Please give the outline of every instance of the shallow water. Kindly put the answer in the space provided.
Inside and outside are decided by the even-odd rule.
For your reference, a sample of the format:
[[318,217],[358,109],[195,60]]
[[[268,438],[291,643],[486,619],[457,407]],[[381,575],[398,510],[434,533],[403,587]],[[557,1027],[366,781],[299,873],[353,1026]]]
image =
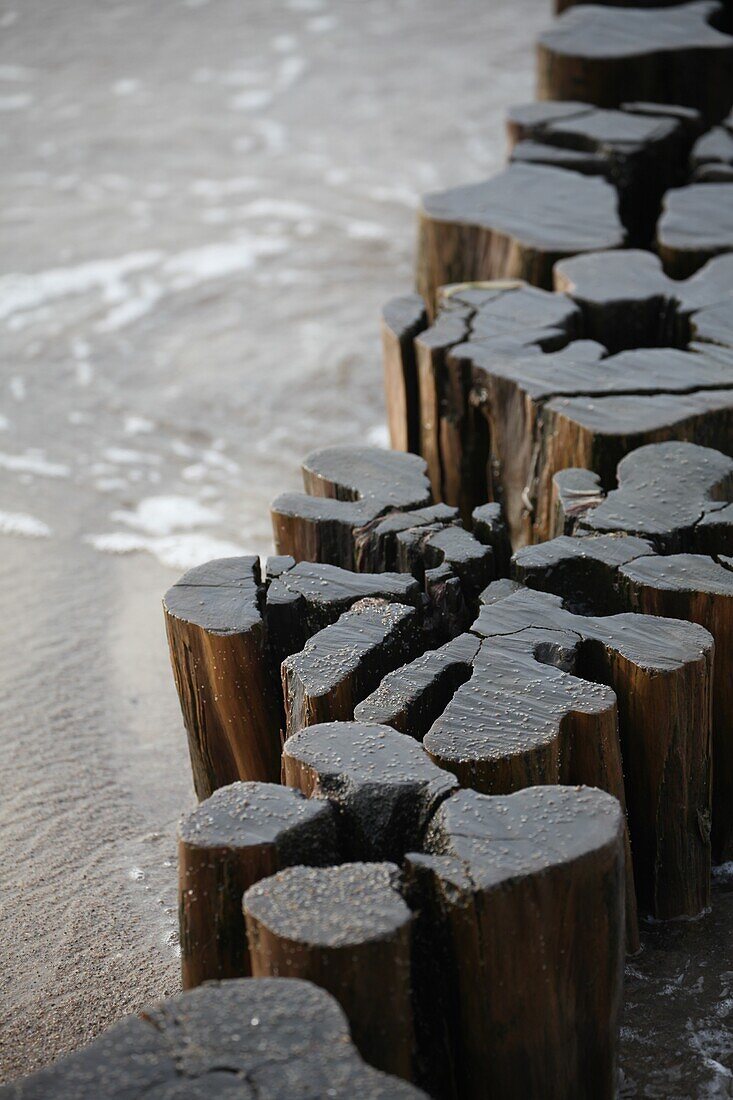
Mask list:
[[[123,1014],[177,988],[174,821],[193,800],[183,732],[167,661],[160,596],[186,566],[222,553],[269,550],[268,502],[277,492],[296,485],[298,459],[315,445],[364,439],[384,443],[378,331],[379,304],[410,283],[416,199],[420,191],[481,178],[502,162],[504,108],[532,97],[532,40],[550,14],[544,0],[488,4],[426,0],[269,0],[176,0],[10,4],[0,8],[2,149],[0,315],[4,369],[0,385],[0,535],[4,625],[0,642],[3,805],[0,818],[0,940],[5,963],[0,974],[0,1071],[5,1078],[28,1071],[77,1046]],[[630,973],[624,1039],[624,1096],[731,1096],[732,893],[721,884],[711,918],[696,924],[654,928]]]

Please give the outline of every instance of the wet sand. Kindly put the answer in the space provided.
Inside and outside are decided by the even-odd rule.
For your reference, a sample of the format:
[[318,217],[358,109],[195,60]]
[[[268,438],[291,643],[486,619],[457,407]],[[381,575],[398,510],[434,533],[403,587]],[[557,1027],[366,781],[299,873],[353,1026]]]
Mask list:
[[[160,597],[183,569],[210,556],[271,548],[267,503],[277,492],[296,485],[298,461],[312,446],[361,439],[385,443],[377,322],[380,304],[410,284],[416,201],[422,191],[485,177],[502,163],[504,110],[533,96],[533,38],[550,16],[545,0],[487,4],[425,0],[157,1],[11,3],[0,8],[1,199],[0,560],[4,621],[0,641],[2,780],[0,891],[0,1074],[6,1080],[78,1047],[115,1019],[179,988],[175,900],[175,821],[193,800],[184,735],[167,660]],[[631,968],[624,1040],[625,1096],[731,1096],[732,892],[722,884],[709,921],[652,930],[645,952]]]

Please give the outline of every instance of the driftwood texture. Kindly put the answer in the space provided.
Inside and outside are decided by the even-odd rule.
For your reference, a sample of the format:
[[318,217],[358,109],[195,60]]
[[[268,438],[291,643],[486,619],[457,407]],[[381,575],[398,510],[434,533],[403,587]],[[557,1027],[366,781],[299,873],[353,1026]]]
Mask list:
[[723,19],[723,6],[707,0],[658,9],[589,5],[575,6],[564,12],[539,38],[537,46],[537,96],[543,100],[579,100],[601,107],[615,107],[632,100],[679,104],[697,109],[710,124],[728,115],[733,101],[733,37],[715,28]]
[[127,1100],[144,1096],[186,1100],[282,1100],[302,1096],[314,1100],[352,1100],[356,1096],[371,1100],[425,1100],[426,1094],[415,1087],[364,1064],[352,1043],[344,1012],[330,995],[307,981],[276,979],[243,979],[210,984],[162,1002],[113,1026],[84,1049],[29,1077],[0,1089],[0,1095],[9,1100]]
[[667,271],[673,278],[680,279],[690,276],[710,257],[733,250],[733,182],[704,182],[673,190],[665,196],[662,215],[657,226],[657,248]]
[[668,190],[688,182],[690,153],[694,142],[702,134],[703,124],[698,111],[680,106],[624,103],[621,109],[598,108],[585,103],[544,101],[510,108],[506,122],[511,161],[533,164],[545,164],[607,179],[617,190],[620,217],[627,234],[627,243],[633,247],[649,247],[653,243],[663,195]]
[[267,647],[265,627],[261,612],[260,566],[257,557],[219,559],[189,571],[164,596],[164,610],[173,670],[187,732],[196,793],[200,799],[208,797],[216,789],[238,779],[277,781],[279,774],[280,718],[275,681]]
[[[516,553],[512,573],[524,584],[562,595],[567,606],[600,614],[625,609],[700,622],[715,638],[715,670],[713,700],[713,855],[719,860],[733,857],[733,760],[730,732],[733,727],[733,699],[730,672],[733,651],[733,574],[729,555],[733,549],[733,507],[726,503],[733,491],[733,460],[717,452],[681,442],[647,446],[628,455],[618,466],[618,487],[606,496],[596,484],[595,493],[560,510],[558,529],[596,537],[561,538]],[[562,485],[573,478],[574,470],[557,476],[559,500],[569,500]],[[619,537],[626,533],[643,537]]]
[[480,502],[493,498],[503,503],[513,546],[548,538],[554,527],[553,475],[563,468],[578,467],[597,471],[604,486],[611,487],[620,458],[643,443],[680,438],[730,451],[733,437],[733,325],[731,310],[733,255],[716,256],[687,281],[671,280],[651,253],[629,250],[578,256],[555,265],[555,295],[520,283],[448,288],[435,323],[414,339],[420,407],[420,450],[426,460],[434,496],[460,508],[465,519]]
[[413,342],[414,336],[425,328],[427,321],[424,301],[420,295],[412,294],[393,299],[384,310],[382,320],[382,338],[386,413],[390,433],[391,445],[396,450],[412,452],[418,452],[419,434],[416,371]]
[[407,1079],[413,1078],[414,1041],[411,1000],[411,947],[413,914],[399,891],[399,867],[390,863],[352,863],[330,868],[293,867],[261,882],[247,890],[243,903],[254,976],[307,978],[336,997],[346,1013],[354,1040],[364,1059],[378,1068]]
[[[629,820],[637,895],[641,909],[662,919],[700,913],[709,905],[711,778],[711,706],[713,638],[699,625],[671,619],[665,621],[663,634],[655,618],[630,614],[597,617],[575,616],[562,608],[559,598],[522,589],[507,594],[506,581],[488,588],[485,603],[474,630],[489,639],[489,649],[505,646],[512,639],[505,637],[529,626],[574,631],[579,638],[578,667],[588,678],[609,684],[617,696],[626,806]],[[446,722],[460,697],[460,691],[442,717]],[[435,727],[425,743],[432,755],[429,740],[435,733]],[[527,702],[531,714],[532,695]],[[455,738],[455,725],[449,731]]]
[[[516,278],[545,289],[552,289],[552,267],[560,258],[613,248],[652,248],[665,192],[694,180],[716,178],[712,166],[704,171],[705,157],[726,158],[731,136],[725,124],[710,132],[707,148],[702,141],[707,125],[699,111],[672,101],[661,103],[625,101],[616,108],[599,108],[572,96],[568,100],[531,103],[510,108],[506,124],[510,163],[499,175],[482,182],[425,195],[419,211],[416,285],[419,295],[395,299],[386,312],[383,328],[389,414],[402,448],[412,437],[403,425],[402,409],[409,406],[415,367],[409,340],[421,326],[420,294],[433,318],[440,287],[457,283]],[[729,237],[728,214],[707,207],[698,196],[672,215],[672,235],[681,250],[685,233],[697,243],[686,245],[689,263],[698,265],[729,246],[716,239]],[[402,382],[397,370],[386,370],[391,359],[404,362]],[[670,251],[670,272],[680,262]]]
[[[721,125],[714,127],[698,139],[693,148],[690,159],[693,181],[733,182],[733,111]],[[733,4],[729,10],[733,16]]]
[[[422,1013],[417,1020],[432,1079],[440,1081],[451,1067],[454,1078],[442,1094],[463,1100],[521,1100],[532,1095],[554,1100],[586,1097],[611,1098],[616,1094],[618,1025],[621,1002],[624,936],[624,826],[618,802],[602,792],[585,788],[538,787],[498,799],[464,790],[443,804],[434,818],[423,855],[408,854],[407,869],[414,904],[419,908],[416,968]],[[496,936],[497,928],[512,929],[508,936]]]
[[271,506],[275,545],[280,554],[289,554],[298,560],[316,557],[355,571],[412,573],[422,584],[428,601],[428,617],[432,619],[432,628],[449,636],[469,624],[474,615],[481,589],[505,567],[509,541],[501,513],[484,513],[473,534],[464,528],[455,508],[430,504],[431,494],[426,463],[417,456],[366,448],[334,447],[311,453],[304,461],[303,474],[307,492],[281,494]]
[[[545,1078],[545,1096],[611,1096],[614,1092],[624,935],[625,827],[619,801],[600,791],[574,787],[538,787],[502,798],[455,790],[454,777],[434,765],[418,740],[381,725],[338,722],[305,729],[285,744],[284,778],[313,797],[328,799],[336,813],[345,853],[355,862],[327,870],[292,869],[258,883],[244,899],[254,972],[310,975],[334,992],[346,1007],[356,1039],[379,1066],[386,1057],[397,1072],[413,1074],[434,1096],[447,1098],[539,1095],[537,1083]],[[375,981],[394,990],[394,998],[375,1016],[380,997]],[[395,865],[357,861],[384,858],[388,852]],[[396,874],[399,862],[406,869],[406,886]],[[374,959],[354,971],[353,959]],[[537,995],[536,974],[542,973],[542,996]],[[497,934],[499,928],[513,929],[507,938]],[[400,890],[413,913],[399,903]],[[385,1051],[385,1026],[392,1035]]]
[[283,781],[312,798],[328,799],[335,813],[341,847],[347,860],[378,860],[401,861],[406,851],[421,848],[426,828],[437,806],[458,788],[456,778],[432,762],[422,746],[413,737],[405,737],[388,726],[369,721],[327,723],[310,727],[287,739],[283,755]]
[[[373,690],[350,696],[349,718],[388,725],[423,742],[433,761],[467,786],[485,793],[500,794],[543,783],[585,783],[601,787],[628,803],[637,888],[644,909],[659,917],[698,914],[709,898],[710,840],[702,826],[710,816],[712,638],[701,626],[669,619],[661,636],[657,619],[630,614],[597,619],[564,611],[560,599],[497,581],[484,592],[484,604],[472,631],[399,667],[387,656]],[[341,659],[315,636],[311,648],[299,654],[300,665],[339,694]],[[297,737],[285,745],[284,768],[285,779],[311,794],[317,780],[302,781],[292,757]],[[337,786],[354,787],[354,781],[339,779]]]
[[240,901],[245,890],[258,881],[286,867],[301,864],[318,866],[338,862],[339,854],[334,817],[329,803],[305,799],[300,792],[274,784],[239,782],[220,789],[183,818],[178,828],[179,920],[183,989],[188,989],[210,980],[249,976],[251,970]]
[[[322,550],[339,564],[297,561],[287,552],[268,559],[263,575],[257,558],[219,559],[189,572],[165,594],[164,607],[172,664],[188,737],[197,796],[205,799],[217,788],[238,780],[277,781],[280,771],[280,746],[287,727],[281,687],[281,662],[303,649],[313,635],[340,620],[358,601],[390,601],[388,615],[402,620],[403,658],[466,628],[475,616],[480,592],[502,570],[507,571],[510,552],[506,528],[499,510],[485,509],[474,535],[462,526],[456,510],[442,504],[431,506],[424,462],[415,456],[372,449],[341,447],[316,452],[305,460],[306,483],[312,492],[333,492],[333,497],[287,493],[272,506],[279,547],[298,556]],[[362,659],[352,659],[352,671],[358,680],[369,661],[367,637],[362,638]],[[308,692],[294,670],[289,682],[301,692],[306,709]],[[353,612],[363,628],[371,616]],[[372,627],[379,633],[379,615],[371,614]],[[342,709],[319,717],[340,717]]]
[[[219,877],[193,880],[198,887],[221,886],[228,870],[225,897],[219,892],[218,915],[231,910],[254,871],[243,905],[253,973],[259,977],[308,976],[341,1000],[360,1051],[372,1063],[424,1082],[432,1095],[445,1098],[519,1096],[545,1077],[549,1096],[611,1096],[615,1085],[624,934],[624,818],[618,802],[600,791],[575,787],[539,787],[500,799],[457,790],[455,777],[435,765],[417,740],[384,726],[337,722],[305,729],[285,743],[284,788],[237,783],[198,808],[182,829],[182,840],[205,851],[210,869],[219,864]],[[331,867],[287,866],[288,862],[334,851],[332,817],[337,825],[339,848],[351,862]],[[495,950],[497,928],[511,928],[516,951]],[[379,1096],[375,1079],[358,1083],[356,1095]],[[306,1011],[297,990],[313,986],[287,986],[297,1012]],[[288,1071],[294,1088],[304,1071],[297,1065]],[[305,1046],[311,1042],[307,1027],[298,1027]],[[542,997],[537,996],[538,973],[542,973]],[[287,868],[262,878],[279,863]]]
[[418,227],[417,289],[433,312],[437,289],[445,284],[516,277],[543,288],[551,286],[553,264],[560,258],[580,252],[623,247],[627,237],[618,216],[616,191],[606,180],[542,164],[516,161],[488,180],[425,195],[420,203]]
[[282,667],[287,737],[308,725],[352,717],[354,707],[380,680],[384,672],[401,664],[421,648],[421,634],[415,609],[381,600],[362,600],[342,615],[336,623],[313,636],[302,651],[286,659]]
[[[613,7],[624,7],[657,9],[673,6],[668,0],[599,0],[603,4],[607,3]],[[721,29],[730,29],[733,15],[733,5],[730,0],[719,0],[722,11],[719,25]],[[558,14],[577,3],[581,4],[582,0],[555,0],[555,12]],[[680,4],[685,0],[679,0]]]

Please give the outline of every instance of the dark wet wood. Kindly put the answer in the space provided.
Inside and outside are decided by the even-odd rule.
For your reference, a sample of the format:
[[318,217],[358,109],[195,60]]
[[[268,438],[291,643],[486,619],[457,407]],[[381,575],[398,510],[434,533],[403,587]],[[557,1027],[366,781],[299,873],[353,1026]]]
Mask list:
[[[431,506],[424,461],[417,456],[366,448],[335,447],[312,454],[303,463],[308,494],[285,493],[271,505],[276,547],[298,558],[321,557],[361,573],[410,572],[419,582],[428,602],[428,615],[437,634],[449,637],[469,625],[476,610],[480,590],[498,574],[493,544],[501,546],[497,518],[495,539],[480,541],[464,528],[456,510],[441,504]],[[285,575],[275,591],[279,601],[284,585],[293,588],[292,572]],[[373,579],[374,595],[380,595],[378,578]],[[329,492],[331,497],[311,496],[311,492]],[[295,609],[293,595],[284,604]]]
[[384,377],[387,419],[390,433],[391,447],[397,450],[419,453],[419,430],[417,388],[417,372],[414,348],[414,337],[427,326],[427,318],[424,301],[420,295],[413,294],[392,299],[384,308],[382,316],[382,334]]
[[592,471],[579,468],[568,468],[555,474],[552,480],[552,492],[548,520],[549,525],[547,533],[549,539],[558,535],[571,534],[579,517],[586,511],[597,504],[603,499],[604,493],[600,485],[600,476]]
[[[576,615],[564,609],[558,597],[521,588],[511,592],[503,581],[488,588],[487,599],[473,630],[490,640],[487,658],[519,647],[523,629],[573,632],[578,640],[575,670],[589,680],[610,685],[617,697],[625,792],[631,836],[636,887],[640,908],[662,919],[700,913],[709,903],[711,846],[710,837],[712,750],[712,667],[714,643],[710,634],[697,624],[667,618],[661,631],[659,620],[647,615],[622,614],[599,617]],[[458,717],[461,700],[474,701],[462,687],[424,742],[431,755],[449,752],[463,768],[465,759],[481,757],[481,729],[462,751]],[[509,669],[506,676],[507,691],[489,708],[500,716],[502,735],[507,736],[513,727],[523,734],[521,706],[509,707],[507,692],[513,688]],[[524,711],[534,717],[527,727],[539,724],[541,695],[528,690]],[[583,707],[593,707],[590,693],[581,693]],[[558,706],[554,692],[551,704]]]
[[339,1001],[347,1016],[353,1038],[362,1056],[373,1066],[409,1080],[413,1077],[414,1039],[411,1002],[411,949],[413,914],[400,893],[400,870],[393,863],[353,863],[327,868],[293,867],[254,885],[245,894],[243,903],[254,977],[292,977],[306,979],[327,990]]
[[355,705],[374,688],[384,674],[405,661],[420,649],[422,636],[419,617],[414,608],[377,599],[364,599],[355,604],[335,622],[309,639],[302,651],[287,658],[281,665],[287,737],[305,727],[323,722],[352,719]]
[[733,38],[712,26],[721,19],[722,7],[710,0],[701,0],[664,9],[663,18],[657,10],[584,4],[567,10],[539,37],[537,48],[537,93],[540,100],[576,100],[612,109],[632,100],[678,104],[698,109],[709,124],[726,117],[733,103]]
[[733,450],[733,311],[731,307],[733,255],[716,256],[688,280],[676,281],[666,275],[657,256],[638,250],[616,250],[565,259],[555,266],[556,294],[514,283],[456,287],[443,297],[436,323],[416,338],[421,425],[421,450],[427,462],[434,494],[469,515],[475,506],[490,498],[503,503],[513,546],[550,537],[558,528],[558,506],[580,504],[580,498],[559,502],[554,476],[572,466],[596,472],[603,487],[612,486],[617,463],[625,453],[648,442],[680,438],[726,450]]
[[668,189],[688,182],[688,159],[693,143],[703,129],[697,112],[670,108],[666,115],[662,106],[653,111],[645,104],[624,104],[621,110],[602,109],[581,103],[558,103],[546,101],[511,108],[508,115],[507,125],[512,161],[563,167],[588,175],[602,176],[614,185],[618,193],[620,218],[628,234],[628,244],[637,247],[649,247],[653,241],[662,197]]
[[262,617],[259,560],[254,557],[218,559],[189,571],[166,594],[163,602],[172,666],[188,736],[195,790],[200,799],[207,798],[215,789],[239,779],[277,781],[280,773],[280,706],[276,674],[267,648],[265,625]]
[[278,666],[289,655],[299,651],[311,636],[334,622],[357,601],[370,597],[418,607],[422,601],[422,588],[415,578],[403,572],[356,573],[337,566],[307,562],[299,562],[280,574],[268,587],[265,608],[269,645]]
[[302,469],[305,493],[283,493],[272,503],[271,510],[275,545],[278,554],[291,554],[296,560],[318,561],[350,568],[354,567],[353,532],[388,511],[417,509],[430,503],[430,491],[425,472],[425,462],[419,457],[372,447],[327,447],[311,453],[303,462]]
[[283,781],[311,797],[328,799],[334,808],[342,848],[347,859],[400,861],[408,849],[421,847],[426,826],[439,803],[456,789],[457,783],[452,775],[436,766],[419,743],[385,726],[364,721],[327,723],[307,728],[287,740],[283,754]]
[[[449,312],[440,314],[434,326],[418,338],[417,345],[421,407],[421,449],[428,463],[434,494],[459,507],[466,516],[493,494],[506,503],[510,514],[522,509],[521,496],[524,480],[515,491],[504,487],[504,468],[495,454],[497,446],[486,411],[488,396],[483,372],[474,361],[479,354],[485,360],[507,362],[516,358],[539,358],[544,350],[549,354],[568,342],[577,331],[581,314],[568,299],[519,283],[455,289],[445,300]],[[514,459],[530,463],[533,442],[522,439],[512,424]],[[516,515],[508,514],[509,531],[514,534]],[[455,319],[459,305],[463,318],[459,329]]]
[[585,337],[599,341],[612,352],[639,347],[689,347],[725,357],[722,347],[733,345],[733,330],[729,327],[721,334],[710,329],[710,312],[730,302],[733,276],[733,256],[729,254],[712,258],[702,269],[683,281],[672,279],[664,272],[660,259],[652,253],[630,249],[626,253],[609,252],[564,260],[556,266],[554,273],[555,289],[569,295],[582,311],[582,332]]
[[600,535],[586,538],[571,538],[563,535],[542,543],[522,548],[513,556],[511,574],[514,579],[526,587],[562,596],[564,606],[577,614],[606,615],[629,610],[623,594],[619,589],[618,580],[620,568],[646,555],[654,554],[654,548],[649,541],[631,536]]
[[733,116],[729,116],[726,124],[712,128],[698,139],[691,152],[690,163],[693,182],[733,182]]
[[[601,484],[612,484],[613,472],[624,455],[649,442],[678,439],[706,443],[712,446],[728,448],[733,437],[733,389],[711,389],[685,394],[669,394],[558,398],[549,401],[544,409],[543,429],[553,445],[541,480],[543,499],[547,500],[545,489],[558,469],[577,466],[595,469],[599,473]],[[551,519],[540,503],[534,510],[534,538],[540,538],[551,531]]]
[[[598,618],[565,611],[557,598],[520,588],[511,582],[495,582],[484,592],[484,605],[472,631],[484,642],[466,635],[410,661],[376,657],[370,688],[354,694],[347,685],[348,705],[335,716],[389,724],[423,743],[436,765],[453,773],[463,785],[494,795],[542,783],[579,782],[600,786],[628,802],[638,891],[645,910],[659,917],[697,914],[706,906],[709,892],[710,843],[709,838],[711,750],[712,637],[693,621],[668,620],[661,634],[658,620],[642,615],[619,614]],[[313,722],[322,714],[334,716],[343,678],[339,656],[333,658],[327,645],[309,653],[305,666],[317,682],[319,692]],[[336,648],[349,654],[347,681],[358,640],[353,637]],[[669,769],[665,760],[682,761],[682,766]],[[616,610],[630,605],[617,596]],[[287,744],[283,768],[289,768]],[[636,539],[636,551],[647,545]],[[307,794],[311,789],[295,780]]]
[[249,976],[251,970],[241,905],[243,892],[256,882],[284,868],[298,864],[318,866],[338,862],[339,856],[333,811],[327,802],[306,799],[299,791],[273,784],[238,782],[218,790],[182,819],[178,827],[179,919],[183,989],[188,989],[210,980]]
[[459,686],[471,677],[474,661],[480,647],[480,641],[474,634],[464,633],[434,650],[430,650],[414,660],[386,675],[377,688],[355,708],[355,718],[360,721],[381,723],[421,741],[429,731],[433,723],[443,712]]
[[[627,563],[620,570],[620,580],[631,608],[649,614],[682,619],[702,624],[715,638],[713,712],[712,852],[716,861],[725,861],[733,858],[733,707],[733,572],[704,555],[677,554],[669,557],[647,556]],[[703,818],[701,828],[707,827]]]
[[519,277],[536,286],[551,288],[553,264],[560,258],[580,252],[620,247],[625,243],[625,233],[618,216],[616,190],[604,180],[544,165],[516,162],[489,180],[423,196],[419,213],[417,273],[417,289],[433,310],[438,288],[454,283]]
[[612,483],[617,483],[597,506],[585,512],[578,521],[577,531],[632,534],[648,540],[663,553],[698,549],[698,529],[704,516],[716,514],[733,495],[733,458],[712,449],[683,442],[671,441],[636,449],[620,461]]
[[[729,859],[733,854],[733,763],[730,734],[733,723],[730,665],[733,658],[733,575],[724,561],[724,552],[733,542],[733,507],[723,504],[733,489],[733,460],[712,450],[682,443],[665,443],[630,453],[618,467],[619,488],[597,496],[574,521],[571,528],[595,537],[561,538],[519,551],[513,561],[513,576],[527,585],[562,596],[569,608],[597,613],[628,610],[687,620],[704,626],[715,638],[713,702],[713,781],[712,842],[714,859]],[[623,537],[625,531],[645,538]]]
[[362,528],[355,536],[355,552],[357,568],[374,570],[393,569],[401,573],[409,573],[424,580],[431,570],[446,567],[459,583],[462,591],[469,602],[475,601],[488,580],[496,577],[499,566],[495,558],[494,543],[501,553],[501,514],[494,519],[492,530],[485,539],[479,539],[463,527],[457,509],[441,504],[410,512],[391,513]]
[[541,1097],[545,1100],[610,1099],[616,1095],[618,1046],[624,950],[624,820],[617,801],[605,793],[587,788],[539,787],[496,799],[464,790],[440,806],[429,832],[425,855],[409,854],[406,866],[414,904],[419,911],[415,966],[422,1010],[417,1027],[430,1064],[430,1080],[443,1085],[443,1094],[468,1099]]
[[496,501],[477,506],[472,513],[472,532],[480,542],[491,547],[493,552],[496,578],[508,576],[511,554],[511,545],[507,523],[500,505]]
[[50,1067],[0,1089],[1,1096],[21,1100],[128,1100],[145,1096],[179,1100],[259,1100],[269,1097],[307,1096],[310,1100],[352,1100],[356,1096],[371,1100],[426,1100],[427,1093],[365,1064],[350,1039],[346,1017],[334,998],[311,983],[294,979],[239,979],[200,987],[164,1001],[118,1023],[81,1050],[62,1059]]
[[657,228],[656,243],[666,271],[675,279],[687,278],[713,257],[733,250],[733,182],[703,182],[672,190],[664,197],[663,210]]

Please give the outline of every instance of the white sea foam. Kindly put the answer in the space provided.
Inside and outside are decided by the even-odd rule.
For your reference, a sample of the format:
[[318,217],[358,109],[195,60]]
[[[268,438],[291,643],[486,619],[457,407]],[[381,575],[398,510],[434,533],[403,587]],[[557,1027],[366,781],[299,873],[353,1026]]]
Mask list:
[[390,445],[389,431],[386,424],[381,423],[374,426],[367,431],[366,438],[368,443],[373,446],[389,449]]
[[26,395],[26,391],[25,382],[22,376],[16,375],[11,377],[8,384],[11,394],[16,401],[20,402],[24,400]]
[[346,228],[347,234],[350,238],[360,240],[381,240],[386,238],[387,234],[385,227],[379,224],[365,221],[355,220],[348,223]]
[[92,382],[94,375],[94,371],[91,363],[86,360],[81,360],[76,363],[75,370],[75,374],[76,380],[80,386],[86,387]]
[[[168,255],[158,251],[134,253],[112,260],[99,260],[65,268],[51,269],[34,274],[10,274],[0,278],[0,320],[23,320],[22,316],[70,296],[97,293],[111,308],[97,326],[99,332],[112,332],[140,319],[165,295],[189,289],[205,282],[252,269],[261,258],[282,254],[289,245],[284,237],[241,233],[230,240],[211,243]],[[156,270],[155,278],[147,274],[154,266]]]
[[290,56],[283,59],[278,68],[277,81],[279,90],[287,90],[295,84],[307,70],[308,66],[304,58],[296,56]]
[[239,207],[238,213],[245,217],[255,218],[260,217],[295,219],[310,218],[317,215],[317,211],[305,204],[296,201],[262,198],[253,201]]
[[33,450],[20,455],[14,454],[0,453],[0,468],[19,473],[26,473],[38,476],[53,478],[64,478],[70,475],[70,468],[65,464],[48,461],[42,452]]
[[733,882],[733,861],[728,861],[712,867],[712,876],[715,881],[726,883]]
[[151,279],[146,279],[141,282],[139,291],[135,296],[131,296],[111,310],[96,326],[96,330],[102,333],[116,331],[138,320],[151,311],[164,294],[164,288],[158,283]]
[[296,37],[286,34],[275,36],[272,41],[272,46],[275,51],[282,53],[286,53],[292,51],[297,45]]
[[11,111],[23,109],[31,105],[33,101],[33,97],[27,93],[17,93],[3,96],[0,96],[0,111]]
[[288,241],[278,237],[264,237],[247,234],[241,234],[231,241],[212,244],[184,251],[169,258],[162,266],[162,274],[170,280],[174,290],[186,289],[200,283],[251,269],[259,258],[281,254],[288,248]]
[[229,196],[249,192],[260,186],[259,181],[251,177],[234,177],[220,180],[206,179],[195,180],[190,186],[191,193],[197,196],[216,200]]
[[108,534],[87,536],[85,541],[101,552],[112,554],[124,554],[140,551],[148,552],[154,556],[164,565],[173,569],[184,570],[203,563],[214,558],[238,556],[248,553],[246,549],[232,542],[201,533],[186,533],[157,537],[149,537],[131,532],[116,532]]
[[113,520],[138,529],[152,535],[169,535],[176,531],[187,530],[209,524],[214,524],[220,521],[219,513],[193,499],[172,495],[144,498],[132,510],[119,510],[112,513]]
[[134,415],[129,415],[124,418],[124,433],[133,436],[140,434],[145,434],[151,432],[155,426],[154,422],[147,418]]
[[115,82],[112,86],[112,90],[115,95],[122,97],[133,94],[140,89],[140,80],[132,78],[123,78]]
[[0,80],[16,82],[31,79],[34,74],[33,70],[24,66],[5,64],[0,65]]
[[307,28],[310,33],[317,34],[325,34],[330,32],[338,26],[338,21],[333,15],[324,15],[320,16],[316,16],[308,20],[307,24]]
[[273,97],[273,93],[266,89],[252,89],[240,93],[230,99],[229,105],[233,110],[252,111],[261,110],[267,107],[271,104]]
[[10,274],[0,277],[0,319],[4,319],[18,312],[30,310],[66,297],[97,291],[101,291],[108,301],[121,300],[127,296],[123,281],[132,274],[150,267],[162,259],[163,254],[155,250],[129,254],[113,260],[107,259],[89,262],[65,268],[55,268],[33,274]]
[[[266,150],[273,154],[278,154],[283,152],[287,149],[288,141],[286,128],[279,122],[270,118],[252,119],[251,127],[264,143]],[[241,147],[238,151],[244,151]]]
[[138,464],[147,465],[158,465],[161,461],[161,457],[157,454],[116,447],[108,447],[103,452],[103,456],[107,461],[116,465],[134,465]]
[[23,513],[13,513],[0,511],[0,533],[10,535],[17,535],[34,538],[49,538],[52,534],[52,530],[47,524],[33,516]]

